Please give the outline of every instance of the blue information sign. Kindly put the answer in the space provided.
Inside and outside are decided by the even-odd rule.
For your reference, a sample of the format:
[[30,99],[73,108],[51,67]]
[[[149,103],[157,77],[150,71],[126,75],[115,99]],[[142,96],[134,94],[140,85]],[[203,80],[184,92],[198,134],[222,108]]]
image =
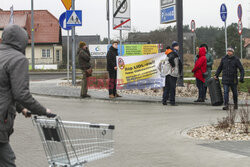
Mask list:
[[80,10],[68,10],[66,13],[66,22],[67,26],[82,26],[82,11]]
[[225,22],[227,19],[227,8],[225,4],[222,4],[220,10],[220,15],[223,22]]
[[66,12],[62,13],[59,19],[59,23],[61,28],[65,30],[71,30],[72,29],[71,26],[67,26],[66,23]]
[[242,7],[240,3],[238,6],[238,13],[237,11],[238,15],[239,20],[243,19],[242,18]]
[[174,22],[176,21],[176,6],[174,5],[172,6],[171,6],[161,9],[161,24],[164,24]]

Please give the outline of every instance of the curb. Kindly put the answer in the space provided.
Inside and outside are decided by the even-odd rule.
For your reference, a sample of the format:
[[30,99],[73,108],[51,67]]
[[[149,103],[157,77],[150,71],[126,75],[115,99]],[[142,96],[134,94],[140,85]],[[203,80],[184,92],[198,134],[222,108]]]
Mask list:
[[[58,95],[50,95],[46,94],[34,93],[30,92],[34,95],[46,97],[62,98],[67,99],[73,99],[90,100],[99,100],[113,102],[127,102],[132,103],[130,102],[139,103],[146,103],[157,104],[161,104],[161,101],[144,100],[139,100],[121,99],[117,99],[101,98],[95,98],[95,97],[83,99],[79,97],[68,96]],[[211,106],[212,106],[211,104],[207,103],[200,103],[184,102],[176,102],[177,104],[194,105]],[[214,106],[217,107],[219,106]]]

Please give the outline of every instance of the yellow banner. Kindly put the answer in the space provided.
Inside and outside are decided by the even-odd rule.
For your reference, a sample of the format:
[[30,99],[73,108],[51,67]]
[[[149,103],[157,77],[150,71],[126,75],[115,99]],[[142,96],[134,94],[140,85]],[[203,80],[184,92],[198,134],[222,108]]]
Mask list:
[[155,65],[155,59],[149,59],[139,62],[126,65],[125,66],[122,70],[122,75],[121,79],[122,79],[124,84],[135,82],[137,81],[146,79],[154,77],[152,76],[158,73],[157,72]]

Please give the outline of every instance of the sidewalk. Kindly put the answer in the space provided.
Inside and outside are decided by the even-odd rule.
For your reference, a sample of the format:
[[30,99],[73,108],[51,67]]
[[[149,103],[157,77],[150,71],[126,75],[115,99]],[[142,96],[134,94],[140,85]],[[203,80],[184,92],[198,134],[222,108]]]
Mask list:
[[[31,82],[30,86],[31,90],[31,93],[35,95],[40,95],[56,97],[67,98],[80,98],[80,88],[66,87],[57,85],[62,82],[68,82],[58,79],[56,80],[51,80],[43,81]],[[120,94],[124,97],[113,99],[109,99],[108,94],[108,92],[103,90],[94,90],[90,89],[89,91],[88,89],[88,94],[91,95],[91,99],[94,100],[119,101],[132,102],[138,102],[157,103],[161,103],[161,97],[149,96],[138,95],[134,95]],[[178,104],[182,104],[203,105],[211,105],[209,100],[204,103],[195,103],[193,102],[197,99],[193,98],[190,98],[178,97],[176,99],[176,103]],[[245,104],[245,101],[240,101],[239,104]],[[249,99],[247,103],[250,103]]]

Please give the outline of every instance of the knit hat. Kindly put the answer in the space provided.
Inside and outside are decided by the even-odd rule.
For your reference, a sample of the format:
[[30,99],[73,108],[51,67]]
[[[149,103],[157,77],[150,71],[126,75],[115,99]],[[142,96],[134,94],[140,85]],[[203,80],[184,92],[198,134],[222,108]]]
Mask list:
[[177,41],[173,41],[172,44],[172,48],[177,47],[175,46],[179,46],[179,43]]
[[230,51],[234,53],[234,49],[230,47],[226,50],[229,51]]
[[79,41],[79,48],[81,48],[87,45],[85,42],[81,41],[80,43]]

